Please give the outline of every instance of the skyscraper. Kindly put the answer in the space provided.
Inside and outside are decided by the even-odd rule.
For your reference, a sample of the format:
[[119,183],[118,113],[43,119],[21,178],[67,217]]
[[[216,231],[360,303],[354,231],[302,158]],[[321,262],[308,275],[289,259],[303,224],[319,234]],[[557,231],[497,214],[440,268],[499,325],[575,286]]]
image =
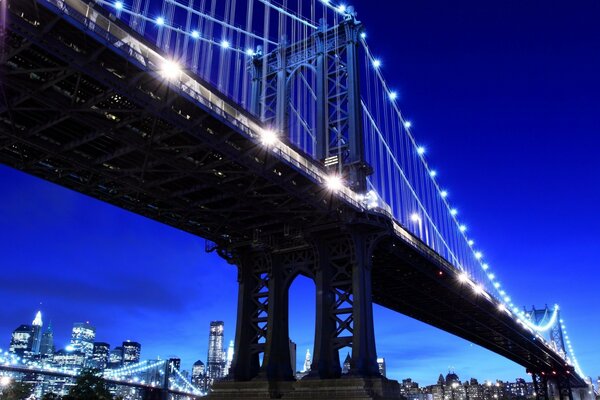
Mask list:
[[42,335],[39,352],[44,357],[49,357],[53,355],[55,351],[53,336],[53,330],[50,322],[45,330]]
[[123,347],[123,364],[125,365],[139,363],[140,361],[141,348],[141,344],[137,342],[129,341],[130,340],[123,342],[122,349]]
[[352,361],[351,357],[349,353],[347,353],[347,355],[344,361],[342,369],[342,374],[348,374],[351,368],[351,361]]
[[32,354],[33,337],[33,333],[32,326],[24,324],[14,330],[12,334],[10,343],[9,352],[13,353],[21,357],[28,357]]
[[42,335],[42,328],[43,324],[41,311],[38,311],[32,323],[32,354],[39,354],[40,350]]
[[224,376],[226,376],[230,374],[229,370],[230,370],[233,359],[234,353],[234,342],[232,339],[229,344],[226,355],[226,362],[224,372]]
[[311,369],[311,358],[309,349],[307,349],[307,350],[303,367],[303,370],[300,372],[309,372]]
[[96,328],[89,324],[89,322],[85,322],[83,323],[75,323],[73,326],[71,341],[71,345],[74,351],[78,351],[83,353],[86,358],[91,358],[93,353],[93,345],[95,338],[96,332]]
[[212,321],[210,324],[209,340],[207,362],[207,376],[211,379],[218,379],[223,377],[225,364],[223,354],[223,345],[224,323],[223,321]]
[[379,373],[384,377],[386,377],[386,367],[385,358],[377,358],[377,362],[379,369]]
[[108,367],[111,368],[118,368],[122,366],[123,364],[123,349],[120,345],[112,350],[111,349],[109,356],[109,363]]
[[205,367],[204,363],[200,360],[199,360],[193,364],[192,370],[191,383],[200,389],[205,389]]
[[92,361],[91,365],[96,368],[103,370],[107,368],[109,360],[110,349],[110,345],[108,343],[100,342],[95,342],[93,345],[93,350]]

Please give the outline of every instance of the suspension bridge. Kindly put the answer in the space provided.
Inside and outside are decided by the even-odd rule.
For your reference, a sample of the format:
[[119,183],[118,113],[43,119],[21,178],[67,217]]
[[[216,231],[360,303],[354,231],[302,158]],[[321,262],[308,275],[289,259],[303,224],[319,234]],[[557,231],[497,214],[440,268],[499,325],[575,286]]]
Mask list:
[[[131,364],[115,369],[108,369],[101,371],[100,375],[112,390],[120,394],[124,391],[131,390],[138,391],[141,398],[149,400],[182,399],[196,399],[206,394],[190,383],[188,379],[171,363],[167,360],[152,360]],[[67,394],[69,387],[73,386],[81,371],[80,367],[65,366],[59,367],[48,362],[23,360],[13,354],[0,354],[0,376],[27,382],[33,382],[37,388],[42,388],[38,394],[42,396],[47,393],[53,392],[60,395]]]
[[[1,44],[0,162],[15,168],[207,239],[207,250],[216,252],[239,269],[238,317],[231,380],[215,386],[212,398],[254,396],[315,399],[325,393],[348,397],[348,387],[365,398],[398,396],[398,384],[378,375],[372,309],[373,302],[455,334],[520,364],[532,375],[538,399],[548,399],[550,385],[559,398],[587,399],[589,383],[578,363],[558,306],[522,310],[499,279],[501,268],[493,268],[468,233],[411,130],[396,101],[397,95],[384,80],[382,64],[368,44],[367,33],[354,8],[325,0],[297,2],[261,0],[138,0],[126,1],[41,0],[0,0]],[[317,287],[315,345],[310,377],[294,383],[288,347],[288,287],[299,273],[313,279]],[[343,347],[351,348],[351,374],[342,378],[339,353]]]

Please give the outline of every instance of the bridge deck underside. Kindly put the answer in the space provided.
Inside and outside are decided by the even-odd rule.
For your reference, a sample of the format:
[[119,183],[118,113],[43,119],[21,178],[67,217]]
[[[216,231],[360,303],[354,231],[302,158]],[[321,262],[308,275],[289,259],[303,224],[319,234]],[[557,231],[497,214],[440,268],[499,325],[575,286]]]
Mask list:
[[[233,243],[264,244],[277,247],[279,239],[288,242],[311,226],[339,229],[359,212],[322,188],[314,179],[278,158],[217,115],[170,89],[166,82],[105,46],[85,32],[33,2],[13,0],[9,23],[9,31],[0,68],[0,162],[44,179],[221,244]],[[454,272],[438,260],[429,257],[398,238],[391,239],[375,253],[373,272],[373,294],[375,302],[469,340],[533,370],[564,371],[564,361],[550,352],[491,302],[460,284]],[[572,377],[574,387],[583,383],[579,378]]]

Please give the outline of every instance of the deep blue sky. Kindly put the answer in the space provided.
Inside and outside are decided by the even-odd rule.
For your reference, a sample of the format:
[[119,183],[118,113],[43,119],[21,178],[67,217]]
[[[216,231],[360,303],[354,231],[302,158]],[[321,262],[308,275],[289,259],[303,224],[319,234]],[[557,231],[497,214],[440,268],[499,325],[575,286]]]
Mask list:
[[[600,328],[600,178],[600,2],[594,1],[376,1],[354,3],[368,31],[370,47],[383,62],[383,71],[392,87],[400,92],[400,104],[419,141],[427,147],[429,162],[440,172],[439,181],[449,190],[452,202],[517,304],[536,305],[559,303],[582,368],[591,376],[600,374],[600,345],[596,337]],[[89,320],[98,327],[98,339],[115,345],[126,339],[142,341],[144,357],[179,355],[187,368],[198,358],[205,361],[209,320],[224,319],[227,340],[233,339],[235,322],[236,270],[212,254],[205,254],[203,240],[4,167],[0,167],[0,347],[7,347],[11,331],[22,323],[30,323],[39,307],[54,324],[58,346],[66,345],[71,322]],[[386,357],[389,376],[399,379],[409,376],[424,384],[433,383],[439,373],[454,368],[461,377],[513,379],[526,374],[519,366],[434,328],[377,307],[375,313],[379,355]],[[306,348],[312,348],[313,305],[305,302],[314,295],[314,285],[302,278],[292,286],[291,336],[298,344],[298,363],[300,367]]]

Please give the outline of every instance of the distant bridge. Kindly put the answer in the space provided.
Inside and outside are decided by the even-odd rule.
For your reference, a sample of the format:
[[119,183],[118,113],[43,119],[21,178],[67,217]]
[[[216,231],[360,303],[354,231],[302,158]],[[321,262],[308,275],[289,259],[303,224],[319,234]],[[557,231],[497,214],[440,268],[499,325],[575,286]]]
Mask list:
[[[588,386],[566,335],[558,307],[532,311],[519,310],[457,217],[427,160],[396,104],[396,95],[383,80],[382,66],[367,45],[366,33],[353,8],[327,1],[298,2],[298,9],[266,0],[233,1],[195,0],[136,0],[132,3],[72,0],[3,0],[2,96],[0,106],[0,162],[23,171],[207,239],[207,247],[238,267],[240,282],[233,380],[219,386],[213,396],[252,396],[259,381],[267,396],[312,396],[324,392],[323,385],[342,386],[339,352],[344,346],[352,349],[351,376],[364,381],[365,395],[397,396],[397,385],[378,376],[372,310],[372,301],[476,343],[525,367],[532,374],[538,398],[548,398],[548,384],[557,385],[559,396],[585,398]],[[299,273],[314,279],[317,289],[315,346],[311,377],[294,384],[288,348],[288,287]]]

